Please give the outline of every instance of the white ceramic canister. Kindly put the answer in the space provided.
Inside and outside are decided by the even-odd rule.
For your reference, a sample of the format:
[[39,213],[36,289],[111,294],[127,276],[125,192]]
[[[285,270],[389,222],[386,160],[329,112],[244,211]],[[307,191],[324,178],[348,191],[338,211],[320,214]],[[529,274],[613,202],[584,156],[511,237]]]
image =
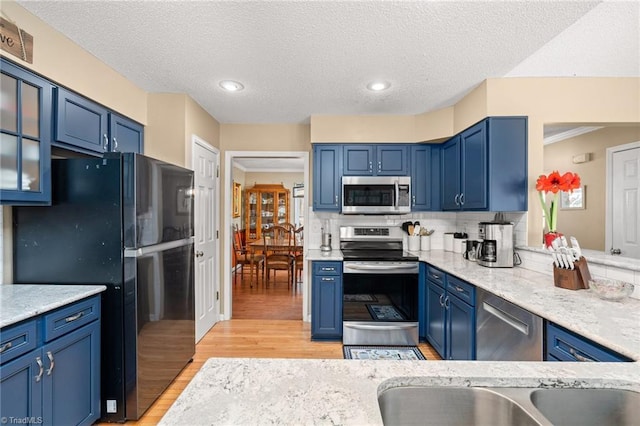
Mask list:
[[466,248],[466,239],[460,238],[454,238],[453,243],[453,251],[456,253],[463,253],[463,252]]
[[444,250],[447,251],[453,251],[453,247],[454,233],[444,233]]
[[420,251],[430,251],[431,247],[431,237],[426,235],[420,237]]
[[419,251],[420,249],[420,236],[414,235],[410,236],[408,236],[408,243],[409,251]]

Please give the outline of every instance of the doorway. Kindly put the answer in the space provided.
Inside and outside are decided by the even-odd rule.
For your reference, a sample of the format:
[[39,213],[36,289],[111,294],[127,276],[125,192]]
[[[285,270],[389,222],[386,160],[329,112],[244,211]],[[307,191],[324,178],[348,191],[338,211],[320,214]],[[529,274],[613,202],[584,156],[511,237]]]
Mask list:
[[194,135],[192,141],[192,164],[194,172],[194,196],[195,258],[195,306],[196,328],[196,343],[213,327],[218,320],[220,308],[218,280],[216,278],[219,273],[218,263],[219,209],[217,201],[219,192],[219,151]]
[[[224,319],[233,319],[233,302],[234,290],[232,264],[232,254],[233,224],[238,222],[238,218],[233,218],[233,163],[249,159],[260,163],[265,167],[272,167],[283,159],[291,159],[302,163],[302,182],[305,188],[309,185],[309,152],[239,151],[227,151],[225,155],[225,192],[224,203],[225,207],[224,216],[224,246],[230,249],[223,250],[224,278],[224,296],[223,300],[224,314]],[[302,305],[298,316],[305,320],[309,319],[307,274],[303,273],[298,292],[302,298]],[[301,217],[306,217],[309,203],[307,196],[308,191],[304,191],[302,204],[304,211]],[[307,227],[304,231],[303,241],[307,241]],[[271,170],[275,172],[282,172],[282,167]],[[246,184],[254,185],[253,181]]]
[[607,149],[607,224],[605,250],[611,254],[640,259],[640,141],[618,146]]

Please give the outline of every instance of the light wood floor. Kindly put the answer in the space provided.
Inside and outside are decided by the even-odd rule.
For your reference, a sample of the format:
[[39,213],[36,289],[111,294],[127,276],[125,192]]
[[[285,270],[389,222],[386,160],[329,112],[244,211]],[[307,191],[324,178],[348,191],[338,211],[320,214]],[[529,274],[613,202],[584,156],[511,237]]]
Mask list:
[[[233,320],[219,322],[210,330],[196,346],[196,351],[192,363],[188,364],[166,390],[137,422],[129,421],[126,425],[154,425],[158,422],[208,358],[215,357],[288,358],[310,358],[343,359],[342,342],[314,342],[310,340],[310,324],[302,321],[302,292],[287,288],[286,275],[280,272],[275,283],[266,288],[261,284],[250,287],[248,281],[248,274],[245,274],[245,282],[241,283],[239,278],[233,289]],[[439,360],[437,353],[427,344],[420,343],[419,348],[428,360]]]

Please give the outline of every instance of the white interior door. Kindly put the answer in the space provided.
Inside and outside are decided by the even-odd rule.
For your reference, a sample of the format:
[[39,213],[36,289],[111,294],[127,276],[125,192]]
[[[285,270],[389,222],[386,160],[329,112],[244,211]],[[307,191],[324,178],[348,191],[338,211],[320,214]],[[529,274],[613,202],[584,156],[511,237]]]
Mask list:
[[219,317],[219,290],[216,278],[218,273],[217,262],[218,257],[217,248],[218,229],[217,194],[219,186],[219,155],[217,151],[196,141],[193,145],[195,201],[195,305],[196,327],[196,342],[198,342],[216,322]]
[[612,182],[611,186],[612,194],[612,243],[611,250],[620,250],[620,254],[626,257],[640,258],[640,148],[635,148],[612,152]]

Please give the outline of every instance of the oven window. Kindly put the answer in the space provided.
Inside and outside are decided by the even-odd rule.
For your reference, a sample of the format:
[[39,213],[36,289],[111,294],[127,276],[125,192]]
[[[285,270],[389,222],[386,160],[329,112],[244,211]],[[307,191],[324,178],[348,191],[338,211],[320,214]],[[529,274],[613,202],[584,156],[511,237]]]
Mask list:
[[344,206],[394,206],[395,190],[395,186],[391,185],[344,185]]
[[384,274],[380,275],[374,274],[353,274],[345,273],[343,277],[344,290],[343,297],[343,321],[385,321],[418,321],[418,274]]

